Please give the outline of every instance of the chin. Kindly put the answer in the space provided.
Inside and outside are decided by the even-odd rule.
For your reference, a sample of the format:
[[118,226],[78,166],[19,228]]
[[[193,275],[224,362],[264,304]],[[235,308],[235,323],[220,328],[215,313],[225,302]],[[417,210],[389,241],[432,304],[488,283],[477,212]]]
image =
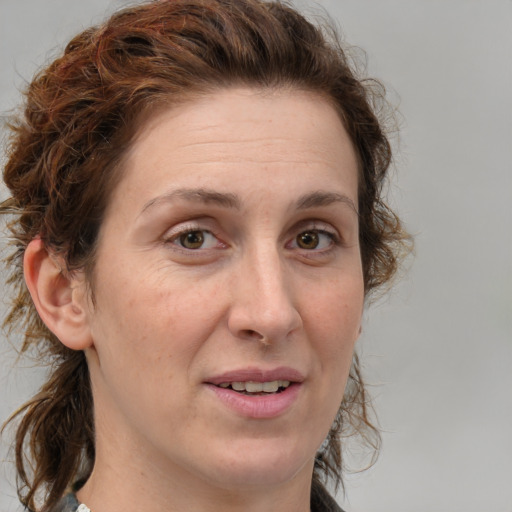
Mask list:
[[310,476],[313,472],[315,449],[307,450],[302,446],[279,439],[272,442],[259,440],[240,443],[236,443],[231,449],[227,450],[217,459],[211,480],[215,480],[217,486],[230,490],[254,489],[264,487],[279,486],[291,481],[300,473],[307,472]]

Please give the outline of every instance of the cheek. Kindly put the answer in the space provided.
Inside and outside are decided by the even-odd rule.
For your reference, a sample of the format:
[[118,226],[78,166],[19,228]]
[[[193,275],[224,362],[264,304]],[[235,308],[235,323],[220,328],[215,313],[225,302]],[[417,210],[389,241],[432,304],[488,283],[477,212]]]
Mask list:
[[319,356],[322,372],[325,376],[327,385],[342,392],[350,369],[355,344],[360,334],[364,297],[362,279],[353,279],[319,291],[311,302],[312,306],[308,319],[309,338]]
[[[202,289],[173,274],[169,275],[164,272],[145,272],[140,266],[135,272],[118,272],[114,268],[98,287],[97,300],[92,328],[93,336],[99,356],[114,356],[127,362],[135,360],[136,366],[147,365],[163,365],[169,368],[169,361],[180,361],[184,364],[198,348],[217,319],[212,291]],[[132,275],[137,275],[138,279],[132,279]]]
[[315,329],[320,333],[322,339],[332,340],[329,345],[333,344],[333,348],[354,343],[359,334],[363,310],[364,296],[362,280],[355,278],[333,283],[318,290],[310,299],[308,308],[309,312],[308,316]]
[[[208,333],[210,310],[189,299],[190,291],[175,286],[171,287],[167,281],[160,279],[153,279],[148,275],[135,280],[127,278],[122,285],[113,286],[124,281],[113,273],[98,288],[97,303],[91,329],[94,341],[97,361],[95,368],[96,382],[100,384],[99,392],[106,404],[110,401],[137,425],[143,417],[160,417],[163,413],[161,404],[170,404],[165,410],[174,410],[180,406],[179,397],[188,396],[189,370],[196,355]],[[172,416],[162,423],[169,424],[173,421]],[[139,414],[141,409],[145,411],[143,415]]]

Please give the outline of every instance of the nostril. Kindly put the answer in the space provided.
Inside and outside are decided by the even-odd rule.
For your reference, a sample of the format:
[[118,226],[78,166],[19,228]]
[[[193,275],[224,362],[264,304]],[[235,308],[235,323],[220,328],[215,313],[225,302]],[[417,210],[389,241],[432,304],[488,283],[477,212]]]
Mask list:
[[254,330],[246,329],[241,331],[241,334],[243,338],[248,339],[252,339],[258,341],[263,341],[265,340],[265,336]]

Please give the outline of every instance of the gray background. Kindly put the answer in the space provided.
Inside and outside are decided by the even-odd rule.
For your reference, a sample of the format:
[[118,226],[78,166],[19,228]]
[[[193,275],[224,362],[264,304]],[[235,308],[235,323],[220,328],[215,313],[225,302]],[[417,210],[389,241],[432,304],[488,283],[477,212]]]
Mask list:
[[[416,256],[412,269],[389,296],[368,310],[360,348],[382,426],[384,444],[379,462],[370,470],[346,478],[346,496],[339,499],[350,512],[512,512],[512,98],[512,1],[506,0],[324,0],[319,2],[338,22],[348,42],[366,49],[370,74],[383,80],[402,116],[395,184],[390,196],[416,237]],[[15,107],[19,97],[17,90],[32,73],[76,32],[128,2],[119,0],[0,0],[0,112]],[[14,368],[13,350],[4,342],[0,347],[0,421],[35,390],[42,373],[23,360],[24,369]],[[16,510],[10,465],[0,464],[0,510]],[[8,456],[6,438],[2,443],[2,459]],[[301,5],[309,8],[312,3],[302,0]]]

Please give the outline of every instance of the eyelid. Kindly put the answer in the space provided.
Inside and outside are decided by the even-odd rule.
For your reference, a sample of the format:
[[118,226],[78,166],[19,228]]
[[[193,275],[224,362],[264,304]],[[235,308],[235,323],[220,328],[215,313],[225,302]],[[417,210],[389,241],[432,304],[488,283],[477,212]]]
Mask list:
[[195,231],[211,231],[207,229],[202,225],[197,222],[193,221],[186,221],[188,222],[180,223],[165,231],[165,232],[162,236],[162,240],[167,242],[177,238],[181,235],[188,232]]
[[[308,257],[324,256],[330,253],[338,246],[343,245],[343,240],[338,230],[331,224],[324,221],[316,220],[305,220],[296,225],[291,232],[291,236],[286,244],[287,248],[304,254],[308,254]],[[298,246],[296,239],[299,234],[310,231],[318,233],[318,234],[327,236],[331,239],[328,247],[322,248],[305,249]]]
[[[308,229],[306,230],[302,230],[297,233],[296,237],[292,238],[291,242],[289,243],[295,247],[292,248],[308,252],[323,252],[327,251],[332,248],[332,246],[340,244],[335,234],[329,231],[316,229]],[[321,236],[327,236],[330,241],[329,247],[325,248],[320,248],[306,249],[298,246],[297,239],[298,235],[303,233],[307,233],[312,232],[316,233]]]
[[187,221],[171,228],[165,232],[161,239],[164,244],[173,244],[175,249],[190,252],[200,252],[201,250],[205,251],[212,248],[211,247],[203,249],[202,248],[194,249],[188,249],[176,243],[175,242],[183,235],[187,233],[197,231],[209,233],[219,242],[219,246],[224,247],[228,246],[221,239],[214,229],[210,226],[206,225],[209,222],[199,221]]
[[321,220],[316,219],[314,220],[305,220],[298,223],[293,229],[293,233],[297,234],[308,230],[312,231],[316,231],[321,233],[325,233],[331,235],[335,240],[340,241],[343,239],[340,233],[331,223]]

